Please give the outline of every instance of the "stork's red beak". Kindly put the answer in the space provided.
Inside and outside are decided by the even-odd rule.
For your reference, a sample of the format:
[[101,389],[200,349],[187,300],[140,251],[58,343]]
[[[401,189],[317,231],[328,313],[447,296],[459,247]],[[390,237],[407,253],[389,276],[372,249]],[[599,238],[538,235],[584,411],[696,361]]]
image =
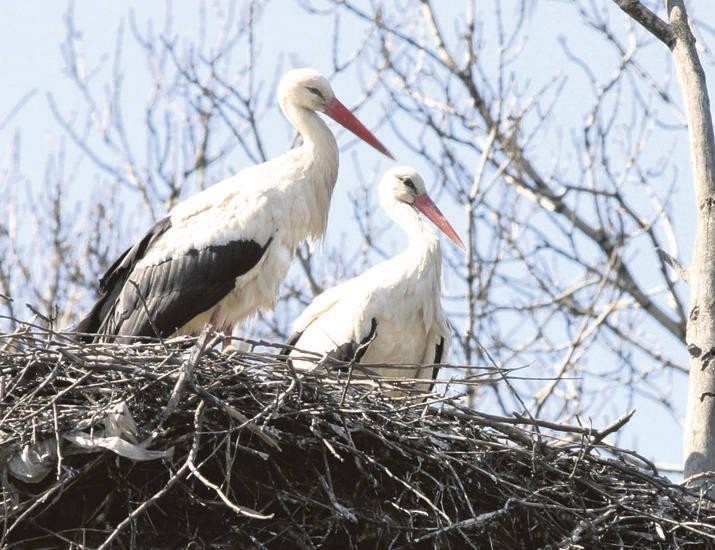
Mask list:
[[456,232],[437,206],[426,193],[417,196],[414,202],[414,206],[429,219],[458,246],[465,251],[465,246]]
[[348,109],[337,99],[333,99],[326,104],[325,113],[334,120],[379,151],[390,158],[394,160],[393,156],[387,149],[355,116],[352,112]]

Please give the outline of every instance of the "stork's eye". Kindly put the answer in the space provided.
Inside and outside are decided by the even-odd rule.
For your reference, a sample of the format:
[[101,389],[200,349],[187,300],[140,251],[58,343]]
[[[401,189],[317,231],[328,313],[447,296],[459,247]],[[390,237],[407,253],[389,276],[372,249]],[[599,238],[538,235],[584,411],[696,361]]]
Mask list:
[[404,185],[406,186],[413,191],[416,192],[416,187],[413,181],[408,177],[402,177],[404,178],[400,178]]
[[317,96],[322,100],[326,100],[325,99],[322,93],[318,88],[312,87],[307,87],[307,90],[311,92],[313,94]]

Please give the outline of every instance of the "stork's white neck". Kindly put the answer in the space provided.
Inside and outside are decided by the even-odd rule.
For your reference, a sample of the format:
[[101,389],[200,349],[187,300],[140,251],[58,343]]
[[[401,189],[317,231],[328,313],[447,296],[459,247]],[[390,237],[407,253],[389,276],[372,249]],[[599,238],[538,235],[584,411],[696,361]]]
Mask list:
[[420,310],[425,327],[430,327],[434,320],[434,315],[438,315],[441,310],[440,298],[441,292],[441,250],[438,236],[431,226],[431,222],[419,214],[411,205],[394,200],[388,200],[383,206],[389,215],[401,228],[407,235],[408,245],[406,249],[397,256],[388,261],[395,266],[395,272],[400,274],[400,285],[407,285],[405,299],[410,295],[417,298],[418,303],[411,302],[418,312]]
[[338,158],[338,152],[337,143],[333,134],[322,119],[313,111],[296,105],[290,101],[286,101],[282,106],[283,111],[286,117],[300,134],[303,140],[303,146],[311,148],[315,152],[327,158],[324,160],[332,160],[337,170]]
[[[333,134],[317,113],[286,101],[282,106],[285,116],[301,135],[303,143],[294,153],[298,158],[297,166],[302,176],[295,178],[297,196],[301,196],[303,205],[307,210],[307,218],[303,218],[306,223],[304,231],[308,239],[312,242],[319,240],[324,233],[327,225],[331,196],[336,182],[339,162],[337,142]],[[297,215],[296,220],[303,217]]]
[[406,253],[421,259],[428,255],[440,253],[439,243],[439,239],[429,220],[420,215],[412,206],[400,201],[392,200],[383,205],[388,214],[399,226],[407,234],[408,245]]

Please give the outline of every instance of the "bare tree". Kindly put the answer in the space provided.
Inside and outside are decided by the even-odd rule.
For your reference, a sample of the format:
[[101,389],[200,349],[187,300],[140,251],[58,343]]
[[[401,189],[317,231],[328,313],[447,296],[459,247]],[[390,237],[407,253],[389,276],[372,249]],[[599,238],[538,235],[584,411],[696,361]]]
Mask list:
[[[714,382],[709,372],[713,334],[709,307],[715,258],[708,252],[708,198],[712,184],[712,133],[704,76],[682,2],[668,2],[666,22],[642,2],[627,0],[600,3],[584,0],[549,6],[531,1],[442,3],[428,0],[368,4],[350,0],[302,0],[302,9],[318,26],[331,58],[330,74],[353,81],[355,105],[381,115],[381,131],[392,130],[402,160],[426,171],[447,210],[462,219],[467,256],[445,246],[446,303],[454,326],[454,361],[475,373],[485,360],[525,373],[516,394],[504,385],[460,386],[464,367],[447,373],[450,391],[462,392],[471,406],[563,420],[620,416],[636,402],[651,401],[679,421],[680,403],[670,390],[691,373],[688,474],[715,469],[715,445],[711,440]],[[0,222],[0,304],[6,317],[18,318],[28,301],[46,322],[64,326],[88,304],[95,278],[112,258],[153,219],[181,198],[231,174],[240,166],[265,160],[296,140],[278,114],[272,89],[283,68],[295,61],[262,57],[260,25],[274,5],[265,0],[197,7],[196,32],[176,28],[170,6],[160,25],[130,15],[118,29],[115,49],[108,57],[85,51],[72,9],[67,11],[62,49],[66,75],[76,88],[77,102],[65,105],[51,94],[46,99],[65,136],[47,165],[44,196],[22,196],[11,182],[21,180],[20,140],[0,172],[0,190],[8,192]],[[350,191],[354,222],[334,226],[328,245],[317,254],[304,247],[284,288],[276,313],[262,315],[251,329],[254,336],[285,338],[290,321],[314,294],[393,251],[386,224],[373,210],[369,190],[379,174],[352,156],[349,140],[343,148],[342,165],[357,181]],[[684,221],[673,215],[680,173],[672,160],[687,126],[690,130],[699,219],[693,265],[688,271],[693,307],[688,309],[678,247]],[[552,43],[554,60],[533,53],[542,39],[538,24],[560,25],[545,10],[558,10],[573,27]],[[87,175],[89,165],[99,192],[78,207],[71,203],[71,183]],[[127,89],[127,57],[149,85],[146,90]],[[670,69],[674,66],[685,98],[685,110],[674,97]],[[703,24],[702,53],[713,61],[705,42],[713,33]],[[654,53],[654,37],[673,52]],[[599,63],[589,62],[593,43],[600,49]],[[43,237],[30,242],[24,237],[29,231]]]
[[688,405],[685,433],[685,477],[715,471],[715,379],[712,362],[715,355],[715,253],[712,244],[715,240],[712,218],[712,204],[715,193],[715,139],[713,132],[712,116],[706,79],[685,5],[682,0],[666,0],[665,5],[668,22],[664,21],[639,1],[613,0],[626,12],[671,50],[685,106],[689,134],[693,174],[693,186],[696,202],[697,228],[691,264],[687,272],[687,279],[691,289],[691,301],[685,339],[690,357]]
[[[600,36],[600,47],[614,56],[607,70],[595,70],[578,42],[566,36],[560,40],[563,57],[588,81],[592,93],[578,97],[582,126],[570,122],[567,136],[554,123],[574,87],[559,72],[532,83],[535,73],[518,73],[516,63],[525,50],[536,3],[522,1],[505,9],[499,1],[485,5],[468,2],[455,13],[427,0],[392,9],[384,4],[373,9],[349,1],[308,3],[312,13],[336,13],[378,29],[372,57],[363,61],[377,73],[395,108],[389,122],[407,150],[425,160],[451,200],[464,207],[468,257],[450,256],[448,278],[457,283],[452,319],[459,320],[462,357],[468,365],[481,359],[485,348],[502,367],[539,366],[553,378],[543,383],[528,382],[521,387],[523,395],[530,395],[533,414],[568,418],[606,409],[617,396],[652,399],[677,415],[680,406],[666,388],[690,370],[683,354],[686,333],[695,330],[680,280],[678,238],[672,210],[678,172],[669,160],[668,134],[674,150],[678,133],[690,127],[701,206],[711,180],[710,121],[705,84],[681,4],[668,4],[669,24],[639,2],[615,2],[647,29],[645,33],[627,19],[619,18],[617,7],[583,1],[561,9],[576,11],[583,29]],[[686,96],[684,112],[673,97],[666,59],[654,73],[651,33],[674,50],[673,63]],[[701,356],[692,380],[689,418],[695,408],[708,418],[711,400],[699,399],[713,388],[696,380],[711,347],[702,335],[689,350]],[[698,300],[704,300],[712,285],[696,282],[710,272],[705,259],[705,272],[690,276]],[[705,257],[707,220],[701,220],[694,262]],[[508,412],[514,405],[501,387],[493,387],[496,402]],[[701,417],[689,423],[688,431],[711,424]],[[687,474],[714,469],[710,464],[687,468]]]

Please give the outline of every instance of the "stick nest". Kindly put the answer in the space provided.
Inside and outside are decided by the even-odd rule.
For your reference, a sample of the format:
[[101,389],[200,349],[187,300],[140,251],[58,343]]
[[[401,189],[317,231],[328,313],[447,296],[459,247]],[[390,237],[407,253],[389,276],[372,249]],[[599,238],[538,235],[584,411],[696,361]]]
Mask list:
[[[174,342],[80,344],[54,333],[30,330],[0,337],[0,468],[3,480],[2,508],[4,519],[1,547],[14,548],[33,546],[243,548],[281,547],[390,548],[703,548],[714,542],[713,502],[665,479],[643,457],[603,442],[626,418],[603,430],[535,421],[527,416],[497,417],[462,407],[458,400],[403,390],[399,397],[387,381],[366,379],[347,367],[329,370],[320,364],[312,373],[297,373],[281,358],[279,348],[261,342],[254,352],[221,353],[210,334]],[[45,479],[31,483],[14,478],[10,464],[32,449],[45,448]],[[91,446],[99,440],[125,444],[135,452],[164,457],[136,461],[124,453]],[[89,447],[78,453],[72,436],[79,432]],[[505,375],[494,370],[485,372],[484,379],[494,383]],[[127,429],[107,430],[110,417]]]

